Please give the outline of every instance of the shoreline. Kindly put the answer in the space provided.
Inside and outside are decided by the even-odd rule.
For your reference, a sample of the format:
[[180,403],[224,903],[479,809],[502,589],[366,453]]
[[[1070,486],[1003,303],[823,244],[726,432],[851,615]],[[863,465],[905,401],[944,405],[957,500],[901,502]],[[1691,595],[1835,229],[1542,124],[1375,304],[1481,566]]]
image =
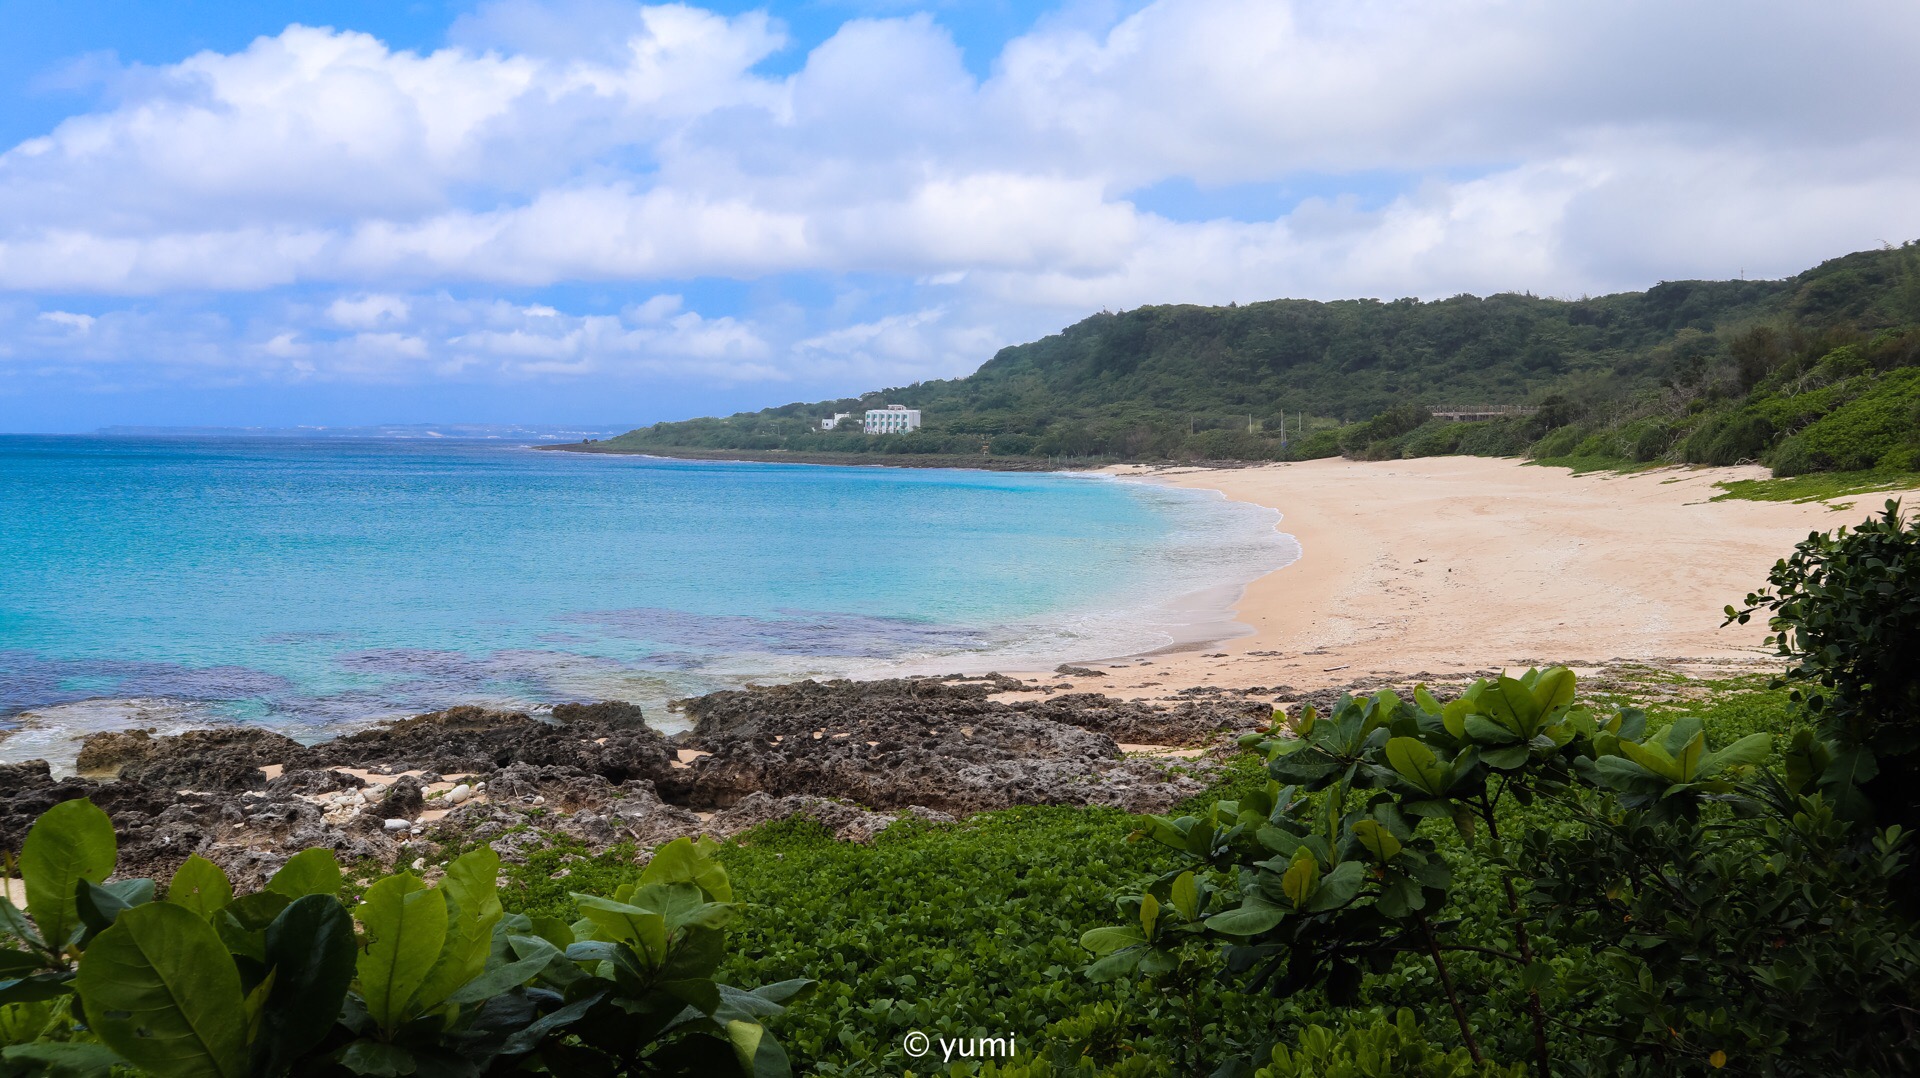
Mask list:
[[1366,678],[1460,678],[1485,670],[1554,663],[1588,667],[1626,663],[1736,671],[1777,667],[1762,624],[1721,628],[1722,609],[1764,585],[1769,568],[1809,534],[1859,522],[1899,489],[1802,503],[1715,500],[1717,482],[1765,477],[1763,467],[1665,468],[1642,472],[1578,474],[1504,458],[1454,456],[1368,463],[1339,459],[1255,465],[1237,469],[1124,465],[1102,469],[1125,480],[1207,490],[1280,512],[1276,529],[1298,540],[1299,559],[1248,584],[1232,609],[1249,634],[1079,665],[1104,669],[1100,692],[1132,700],[1207,686],[1264,686],[1302,693]]

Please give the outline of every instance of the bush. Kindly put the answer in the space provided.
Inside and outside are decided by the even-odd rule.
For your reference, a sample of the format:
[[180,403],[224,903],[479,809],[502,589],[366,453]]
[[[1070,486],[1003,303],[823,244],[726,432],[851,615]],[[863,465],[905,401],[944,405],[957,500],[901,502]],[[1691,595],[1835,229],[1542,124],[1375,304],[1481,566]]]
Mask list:
[[1254,1078],[1524,1078],[1524,1065],[1502,1066],[1489,1062],[1476,1063],[1463,1047],[1447,1051],[1430,1045],[1411,1011],[1403,1008],[1391,1019],[1376,1012],[1366,1024],[1349,1026],[1343,1034],[1314,1024],[1302,1030],[1294,1047],[1275,1045],[1270,1063],[1255,1072]]
[[163,1078],[237,1078],[294,1074],[475,1075],[513,1070],[604,1075],[742,1075],[775,1078],[791,1073],[784,1051],[761,1023],[811,984],[797,979],[748,992],[712,980],[725,955],[725,925],[736,909],[725,871],[711,856],[713,846],[679,839],[659,849],[639,878],[606,897],[573,896],[584,916],[576,922],[506,913],[496,893],[499,859],[484,847],[455,859],[436,886],[406,872],[374,881],[351,911],[339,896],[343,877],[329,850],[297,853],[259,892],[237,896],[220,868],[195,855],[180,866],[160,901],[152,879],[111,880],[118,853],[112,823],[91,801],[74,800],[51,807],[30,829],[19,856],[27,903],[25,914],[0,898],[0,1034],[0,1074],[128,1072]]
[[1920,824],[1916,783],[1920,783],[1920,521],[1905,521],[1898,502],[1888,501],[1882,514],[1853,528],[1812,535],[1771,570],[1768,587],[1747,596],[1745,609],[1726,608],[1728,620],[1746,623],[1757,611],[1768,610],[1769,644],[1794,663],[1784,678],[1840,751],[1846,781],[1830,791],[1844,810],[1913,828]]
[[1325,718],[1311,710],[1251,740],[1270,758],[1268,786],[1193,815],[1144,818],[1142,834],[1185,855],[1190,865],[1119,901],[1124,923],[1086,933],[1092,978],[1168,978],[1192,961],[1193,948],[1212,942],[1249,991],[1289,998],[1311,990],[1338,1007],[1365,1003],[1370,983],[1415,953],[1431,960],[1434,980],[1425,1003],[1446,1002],[1468,1058],[1530,1056],[1542,1076],[1561,1068],[1594,1074],[1732,1067],[1736,1073],[1914,1073],[1920,1064],[1920,940],[1892,898],[1905,867],[1907,834],[1899,827],[1876,831],[1840,818],[1826,795],[1848,766],[1841,751],[1801,730],[1773,763],[1771,735],[1754,731],[1715,749],[1698,714],[1650,730],[1645,713],[1625,708],[1605,718],[1575,704],[1574,675],[1558,668],[1478,682],[1446,704],[1427,693],[1346,698]]

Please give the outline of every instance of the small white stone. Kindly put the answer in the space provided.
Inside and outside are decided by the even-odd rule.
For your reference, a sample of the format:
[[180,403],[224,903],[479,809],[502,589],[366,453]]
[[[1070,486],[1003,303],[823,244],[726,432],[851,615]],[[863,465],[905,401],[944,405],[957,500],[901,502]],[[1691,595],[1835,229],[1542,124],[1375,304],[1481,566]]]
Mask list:
[[456,805],[465,801],[471,797],[473,792],[472,788],[466,784],[462,783],[455,786],[445,794],[445,802]]
[[405,819],[399,818],[391,818],[384,821],[384,829],[390,832],[396,832],[409,830],[412,826],[411,822]]
[[425,861],[424,857],[421,857],[412,862],[412,868],[417,871],[425,869]]
[[487,785],[483,780],[482,782],[473,783],[472,791],[478,793],[486,791]]
[[535,795],[532,802],[536,806],[541,806],[546,804],[546,798],[542,795]]

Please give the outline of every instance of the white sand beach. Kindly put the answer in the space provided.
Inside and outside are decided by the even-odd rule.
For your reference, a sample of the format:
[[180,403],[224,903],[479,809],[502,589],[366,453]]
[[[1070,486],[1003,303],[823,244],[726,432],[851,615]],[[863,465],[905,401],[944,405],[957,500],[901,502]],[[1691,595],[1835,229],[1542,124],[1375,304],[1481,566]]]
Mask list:
[[1228,498],[1275,508],[1304,551],[1298,561],[1251,584],[1234,608],[1253,633],[1220,644],[1107,663],[1108,677],[1083,687],[1125,697],[1153,696],[1198,685],[1320,687],[1377,675],[1447,675],[1537,663],[1596,664],[1624,660],[1672,666],[1778,666],[1763,646],[1764,624],[1722,627],[1723,609],[1764,584],[1769,568],[1810,532],[1858,522],[1883,507],[1887,494],[1855,495],[1804,504],[1714,499],[1718,482],[1766,477],[1764,468],[1666,468],[1634,474],[1581,474],[1504,459],[1445,457],[1382,462],[1335,459],[1231,469],[1121,467],[1113,471],[1134,480],[1219,490]]

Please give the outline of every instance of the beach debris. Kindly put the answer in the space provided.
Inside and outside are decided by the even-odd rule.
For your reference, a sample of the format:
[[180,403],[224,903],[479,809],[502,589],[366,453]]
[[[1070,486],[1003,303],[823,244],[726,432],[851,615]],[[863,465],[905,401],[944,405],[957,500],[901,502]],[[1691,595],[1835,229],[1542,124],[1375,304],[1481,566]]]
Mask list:
[[1352,664],[1342,664],[1340,665],[1324,668],[1323,667],[1323,672],[1331,672],[1348,669],[1350,668]]
[[390,818],[383,821],[383,826],[386,831],[393,832],[406,831],[410,830],[412,826],[411,821],[403,818]]

